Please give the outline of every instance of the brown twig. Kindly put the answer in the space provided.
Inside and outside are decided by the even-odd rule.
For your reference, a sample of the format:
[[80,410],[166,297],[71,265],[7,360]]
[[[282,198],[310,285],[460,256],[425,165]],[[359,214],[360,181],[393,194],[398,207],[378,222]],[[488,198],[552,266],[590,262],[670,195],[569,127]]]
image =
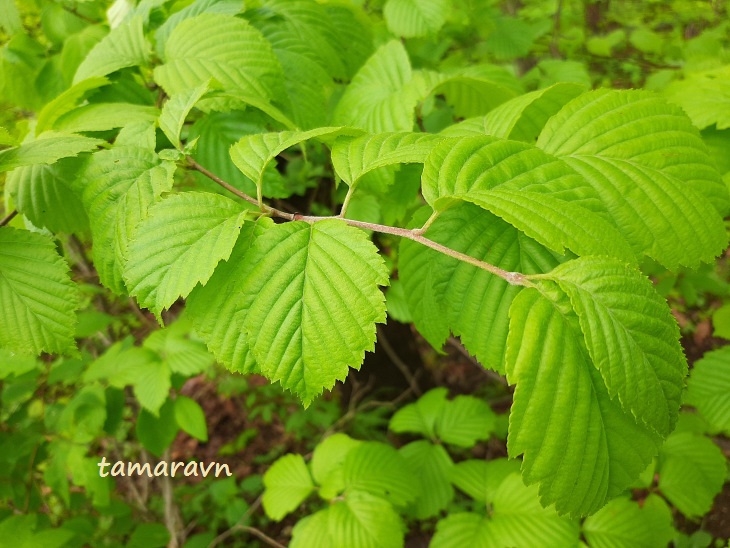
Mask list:
[[411,389],[417,396],[421,396],[422,392],[414,376],[411,372],[407,365],[397,354],[389,342],[383,331],[380,327],[377,327],[377,340],[389,358],[404,376],[408,382]]
[[17,216],[18,212],[17,210],[13,210],[5,217],[1,220],[0,221],[0,227],[2,227],[8,225],[12,220],[15,216]]
[[[291,221],[301,221],[313,223],[329,219],[338,219],[354,227],[381,233],[389,234],[412,240],[434,250],[491,273],[505,280],[510,284],[530,287],[534,286],[524,274],[517,272],[510,272],[493,265],[447,247],[423,236],[423,228],[409,229],[359,221],[338,216],[313,216],[288,213],[264,204],[260,204],[262,213]],[[259,205],[259,201],[237,189],[199,164],[192,158],[188,157],[188,166],[203,174],[233,194],[255,205]]]

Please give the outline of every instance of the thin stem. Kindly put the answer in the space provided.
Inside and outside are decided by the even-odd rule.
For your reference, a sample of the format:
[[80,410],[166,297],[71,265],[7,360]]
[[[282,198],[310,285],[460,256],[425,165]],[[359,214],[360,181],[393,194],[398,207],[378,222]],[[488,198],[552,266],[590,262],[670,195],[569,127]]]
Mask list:
[[5,217],[1,220],[0,221],[0,227],[2,227],[8,225],[12,219],[16,216],[17,216],[18,212],[17,210],[13,210]]
[[423,235],[433,223],[439,216],[441,212],[434,211],[427,221],[424,224],[421,228],[413,230],[415,231],[413,232],[419,235]]
[[348,188],[348,191],[342,205],[339,217],[344,218],[354,191],[356,185],[353,185]]
[[[532,287],[533,285],[524,274],[517,272],[511,272],[447,247],[423,236],[420,229],[408,229],[348,219],[337,216],[312,216],[288,213],[261,203],[261,210],[266,214],[292,221],[301,221],[313,223],[329,219],[339,219],[351,226],[376,232],[393,235],[411,240],[449,256],[491,273],[505,280],[510,284]],[[188,156],[188,163],[191,168],[198,171],[239,197],[255,205],[259,205],[257,200],[240,191],[201,166],[193,159]]]

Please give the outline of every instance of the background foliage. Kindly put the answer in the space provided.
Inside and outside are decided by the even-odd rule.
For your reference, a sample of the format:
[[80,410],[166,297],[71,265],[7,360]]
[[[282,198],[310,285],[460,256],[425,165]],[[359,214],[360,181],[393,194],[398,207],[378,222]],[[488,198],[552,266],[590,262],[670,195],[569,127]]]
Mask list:
[[[727,245],[727,191],[730,180],[730,23],[725,2],[700,0],[346,1],[130,0],[0,0],[0,167],[4,173],[0,238],[0,545],[26,546],[279,546],[725,546],[730,536],[727,454],[730,425],[730,316]],[[535,282],[544,293],[564,292],[580,326],[566,324],[546,360],[575,345],[569,366],[584,358],[574,343],[585,332],[591,359],[609,370],[616,356],[601,344],[607,316],[592,315],[581,291],[615,275],[634,277],[630,296],[605,292],[601,305],[624,313],[623,325],[642,312],[674,322],[643,275],[604,259],[581,257],[598,242],[613,256],[639,262],[679,325],[682,346],[653,353],[663,339],[632,325],[640,345],[621,357],[639,362],[663,355],[666,387],[679,383],[668,364],[683,351],[691,370],[684,392],[651,393],[640,374],[607,386],[654,435],[667,436],[643,474],[608,505],[567,502],[558,486],[540,491],[543,500],[520,479],[520,459],[507,459],[508,412],[527,413],[511,386],[534,361],[505,353],[508,324],[484,316],[481,298],[513,305],[511,337],[558,320],[534,288],[521,291],[483,272],[463,295],[469,266],[389,234],[375,234],[376,249],[363,232],[335,221],[275,223],[239,196],[242,192],[289,214],[333,215],[346,208],[348,219],[414,229],[430,219],[427,205],[444,212],[426,234],[438,243],[529,274],[553,271]],[[617,180],[609,222],[598,215],[587,223],[564,201],[564,232],[547,230],[534,215],[522,218],[495,199],[535,187],[491,188],[505,173],[475,176],[466,161],[476,154],[517,158],[560,192],[573,170],[598,185]],[[99,477],[97,461],[226,461],[233,477]],[[310,347],[300,356],[290,356],[270,304],[281,294],[280,310],[292,310]],[[302,299],[288,289],[304,274],[300,294],[327,296],[314,320],[297,306]],[[510,455],[537,448],[513,417]],[[341,302],[337,276],[340,263],[348,264],[351,286]],[[605,123],[623,130],[583,141],[580,134]],[[555,439],[569,439],[565,418],[546,425]],[[683,405],[675,424],[653,404]],[[335,346],[318,339],[322,325],[343,339]],[[588,88],[641,88],[655,93],[600,91],[584,94]],[[680,160],[652,147],[683,145]],[[590,188],[569,196],[592,208]],[[626,119],[601,115],[631,104]],[[228,298],[239,280],[245,280],[242,299]],[[297,252],[310,247],[315,269]],[[525,473],[541,474],[525,456]],[[630,203],[635,215],[613,214]],[[634,149],[621,148],[633,130]],[[299,394],[300,400],[256,372]],[[347,371],[366,357],[360,372]]]

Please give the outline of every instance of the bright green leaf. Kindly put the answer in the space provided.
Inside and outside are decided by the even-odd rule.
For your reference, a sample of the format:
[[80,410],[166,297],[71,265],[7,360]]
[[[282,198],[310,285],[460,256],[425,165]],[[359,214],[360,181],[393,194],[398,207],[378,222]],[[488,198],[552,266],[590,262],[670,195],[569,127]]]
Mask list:
[[408,38],[424,36],[437,33],[445,22],[451,8],[449,0],[387,0],[383,9],[383,14],[389,30],[395,35]]
[[233,201],[217,194],[197,192],[184,192],[166,197],[149,208],[148,215],[137,227],[130,245],[124,275],[130,294],[136,297],[141,305],[152,310],[157,314],[169,307],[180,297],[186,297],[197,284],[205,285],[221,260],[228,259],[244,222],[245,212]]
[[295,454],[288,454],[276,461],[265,474],[263,480],[265,489],[263,497],[263,506],[268,518],[278,521],[294,510],[313,492],[315,487],[307,467],[302,456]]
[[426,519],[437,515],[441,510],[445,509],[454,497],[454,491],[449,480],[453,463],[443,446],[434,444],[425,440],[420,440],[408,444],[399,449],[400,454],[404,457],[410,470],[416,475],[420,484],[420,495],[411,507],[411,513],[418,519]]
[[180,133],[186,118],[189,113],[196,104],[208,90],[209,86],[209,82],[205,82],[198,87],[179,92],[170,97],[163,107],[159,119],[160,128],[176,148],[181,149],[180,137]]
[[83,152],[93,151],[102,141],[78,135],[47,131],[35,140],[23,144],[18,147],[0,151],[0,172],[12,170],[18,167],[40,164],[52,164],[60,159],[75,156]]
[[70,280],[68,264],[58,255],[53,241],[45,235],[9,227],[0,227],[0,311],[0,346],[11,351],[36,354],[43,352],[62,353],[75,348],[73,336],[76,319],[75,311],[79,304],[78,287]]
[[73,82],[75,84],[92,77],[105,76],[123,68],[145,64],[150,53],[150,49],[144,35],[142,18],[136,17],[113,29],[108,35],[95,45],[78,68],[75,74]]
[[349,367],[359,368],[366,350],[373,350],[375,339],[375,322],[385,322],[385,301],[378,285],[388,285],[388,274],[382,259],[364,233],[338,220],[326,220],[315,223],[295,222],[274,226],[258,239],[245,257],[247,267],[243,284],[243,309],[247,309],[244,326],[251,343],[251,350],[263,374],[273,381],[280,381],[283,387],[297,393],[307,406],[325,388],[330,389],[337,379],[344,380]]
[[726,432],[730,431],[730,346],[726,346],[719,349],[705,354],[702,359],[698,360],[694,365],[690,375],[685,402],[697,408],[713,427]]
[[523,453],[523,476],[526,484],[540,483],[540,498],[544,505],[555,503],[558,512],[583,515],[594,512],[633,483],[657,452],[660,439],[651,428],[636,423],[630,413],[623,410],[618,401],[612,400],[599,372],[591,361],[583,341],[578,319],[572,311],[567,298],[556,286],[541,281],[540,291],[531,288],[523,289],[513,302],[510,311],[510,330],[507,343],[506,373],[508,381],[516,386],[510,417],[508,451],[511,458]]
[[175,400],[175,416],[178,426],[188,434],[204,443],[208,441],[208,434],[205,415],[201,407],[196,401],[184,396],[178,396]]

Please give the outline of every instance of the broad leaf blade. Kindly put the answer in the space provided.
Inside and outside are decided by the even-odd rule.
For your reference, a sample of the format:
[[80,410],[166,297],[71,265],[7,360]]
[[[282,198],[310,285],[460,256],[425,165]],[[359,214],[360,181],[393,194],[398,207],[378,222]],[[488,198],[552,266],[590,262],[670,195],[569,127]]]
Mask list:
[[275,520],[280,520],[286,515],[296,509],[315,489],[311,476],[302,456],[297,454],[288,454],[276,461],[265,474],[263,480],[265,489],[263,497],[263,504],[266,515]]
[[76,71],[73,81],[74,85],[89,78],[105,76],[120,69],[144,64],[150,53],[150,48],[144,36],[142,17],[135,17],[112,30],[109,34],[93,47]]
[[601,373],[611,398],[618,397],[622,407],[633,414],[635,419],[665,436],[672,431],[676,422],[687,364],[679,340],[679,330],[666,302],[655,290],[650,280],[638,271],[612,259],[591,257],[582,257],[559,266],[545,277],[557,282],[569,297],[573,308],[577,314],[591,360]]
[[44,133],[41,137],[15,148],[0,151],[0,172],[12,170],[19,167],[40,164],[52,164],[60,159],[79,155],[80,153],[91,151],[97,148],[103,141],[77,135],[50,131]]
[[375,322],[385,322],[385,301],[377,285],[388,285],[388,274],[382,259],[364,233],[337,220],[326,220],[312,224],[296,222],[275,226],[259,238],[246,256],[248,266],[243,287],[246,331],[251,341],[251,349],[263,373],[273,381],[280,381],[283,387],[297,393],[307,406],[325,388],[330,389],[338,379],[344,380],[349,367],[359,368],[366,350],[372,350],[375,342]]
[[391,41],[382,46],[371,56],[354,77],[337,104],[334,115],[334,124],[358,127],[374,133],[388,131],[412,131],[414,110],[419,99],[418,89],[412,83],[412,72],[407,53],[403,45],[397,41]]
[[73,337],[76,320],[75,311],[79,304],[78,289],[70,279],[68,266],[58,254],[52,241],[44,235],[8,227],[0,227],[0,311],[0,346],[11,351],[36,354],[43,352],[62,353],[75,348]]
[[626,498],[619,498],[609,502],[606,506],[593,515],[586,518],[582,528],[586,539],[592,548],[649,548],[668,545],[674,536],[673,519],[669,507],[659,496],[651,494],[647,497],[641,507],[635,502]]
[[445,443],[467,448],[473,447],[480,440],[488,440],[493,431],[495,424],[495,415],[488,404],[472,396],[461,395],[446,403],[437,422],[437,430],[439,438]]
[[389,30],[395,35],[408,38],[425,36],[430,34],[434,34],[445,24],[451,6],[449,0],[388,0],[383,8],[383,15]]
[[122,274],[127,259],[128,245],[136,225],[146,217],[148,208],[166,191],[172,187],[175,163],[167,161],[161,161],[152,149],[131,146],[116,146],[111,150],[99,152],[89,160],[74,183],[89,216],[94,243],[93,256],[102,283],[117,294],[123,294],[125,290]]
[[429,390],[414,403],[406,405],[397,411],[390,420],[389,427],[394,433],[411,433],[418,434],[435,440],[437,436],[437,424],[447,402],[448,389],[441,387]]
[[410,512],[418,519],[426,519],[437,515],[441,510],[445,509],[454,497],[454,491],[449,480],[450,473],[453,466],[453,462],[442,445],[435,445],[428,441],[421,440],[404,445],[399,451],[407,462],[409,467],[416,475],[421,484],[420,495],[411,507]]
[[553,285],[543,281],[539,290],[531,288],[524,289],[513,301],[510,311],[510,333],[508,338],[506,371],[509,383],[517,385],[510,417],[508,448],[511,457],[523,453],[523,476],[527,484],[540,483],[540,497],[544,505],[554,503],[559,512],[575,515],[586,515],[595,511],[634,482],[657,452],[660,439],[651,429],[636,423],[630,413],[624,412],[618,402],[611,400],[604,382],[586,351],[577,318],[572,312],[566,296]]
[[180,297],[186,297],[197,284],[205,285],[212,275],[219,261],[228,259],[235,243],[245,215],[240,206],[228,198],[211,193],[185,192],[170,196],[150,207],[147,217],[137,226],[134,238],[129,247],[129,258],[125,268],[124,276],[131,295],[136,297],[141,305],[152,310],[157,314],[169,307]]
[[730,346],[726,346],[717,350],[707,353],[694,364],[688,383],[688,389],[684,403],[694,406],[708,421],[716,429],[730,432]]
[[196,104],[208,90],[209,83],[205,82],[198,87],[176,93],[165,104],[162,109],[159,119],[160,128],[176,148],[181,149],[180,137],[180,133],[186,118],[189,113]]

